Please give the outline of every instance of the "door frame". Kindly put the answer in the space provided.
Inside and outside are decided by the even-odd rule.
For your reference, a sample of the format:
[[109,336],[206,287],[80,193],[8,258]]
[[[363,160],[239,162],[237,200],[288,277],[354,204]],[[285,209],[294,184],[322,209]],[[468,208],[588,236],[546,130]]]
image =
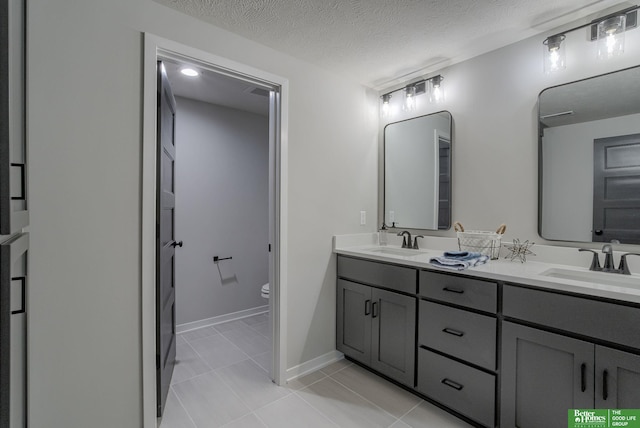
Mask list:
[[272,347],[273,357],[271,375],[276,385],[286,384],[286,303],[287,277],[285,268],[287,257],[287,233],[288,133],[288,80],[280,76],[160,37],[145,32],[144,37],[143,70],[143,137],[141,157],[141,261],[141,352],[143,428],[157,427],[156,408],[156,312],[155,304],[156,272],[155,266],[156,260],[156,121],[157,83],[156,62],[159,58],[184,60],[229,76],[262,84],[276,89],[270,110],[270,159],[269,172],[270,194],[269,235],[272,251],[269,258],[270,308],[272,328]]

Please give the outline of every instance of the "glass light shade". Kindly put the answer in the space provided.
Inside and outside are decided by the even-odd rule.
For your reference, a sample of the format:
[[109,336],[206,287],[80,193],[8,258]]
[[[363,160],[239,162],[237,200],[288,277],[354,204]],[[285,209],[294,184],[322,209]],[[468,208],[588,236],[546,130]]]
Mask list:
[[407,86],[405,89],[405,100],[403,108],[403,110],[408,111],[412,111],[416,109],[416,90],[415,86]]
[[391,114],[390,102],[391,94],[386,94],[381,97],[382,99],[381,114],[383,118],[389,118]]
[[444,92],[441,84],[443,79],[444,78],[440,75],[434,77],[429,80],[429,101],[432,103],[441,103],[444,99]]
[[606,59],[620,55],[624,52],[624,44],[626,20],[626,15],[615,16],[604,20],[597,25],[597,41],[598,59]]
[[556,35],[548,38],[543,42],[543,62],[545,74],[549,74],[566,68],[566,62],[565,47],[562,43],[565,39],[565,35]]

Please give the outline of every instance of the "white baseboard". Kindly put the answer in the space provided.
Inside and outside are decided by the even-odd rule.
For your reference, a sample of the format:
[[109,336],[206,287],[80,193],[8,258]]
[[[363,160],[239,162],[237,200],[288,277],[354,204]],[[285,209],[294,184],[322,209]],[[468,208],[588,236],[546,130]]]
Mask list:
[[176,333],[182,333],[193,330],[218,324],[244,318],[268,312],[269,306],[267,305],[257,307],[205,319],[188,323],[181,324],[176,326]]
[[291,368],[287,369],[286,376],[287,382],[297,378],[318,370],[344,358],[344,354],[336,350],[330,352]]

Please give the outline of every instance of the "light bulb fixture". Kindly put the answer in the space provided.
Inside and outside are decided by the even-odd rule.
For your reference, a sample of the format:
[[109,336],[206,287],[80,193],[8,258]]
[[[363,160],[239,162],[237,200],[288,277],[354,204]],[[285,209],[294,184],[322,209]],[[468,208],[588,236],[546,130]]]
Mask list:
[[199,75],[199,73],[194,69],[189,67],[185,67],[180,70],[183,75],[190,77],[195,77]]
[[408,112],[414,111],[417,107],[417,96],[429,92],[429,98],[431,102],[439,102],[443,100],[444,96],[441,85],[444,76],[438,75],[433,77],[413,82],[403,87],[381,95],[382,105],[380,110],[382,117],[386,118],[392,115],[390,100],[394,92],[404,91],[404,101],[401,109]]
[[566,37],[564,34],[559,34],[547,38],[543,43],[543,62],[545,74],[549,74],[566,68],[566,58],[564,45],[562,43]]
[[440,74],[429,79],[430,85],[430,94],[429,99],[431,103],[438,103],[444,101],[444,92],[441,86],[442,81],[444,78]]
[[547,74],[567,68],[566,67],[565,45],[563,43],[568,33],[588,27],[590,27],[590,35],[589,40],[593,41],[597,40],[597,56],[601,59],[607,59],[624,53],[624,32],[637,27],[637,18],[639,6],[633,6],[594,20],[589,23],[575,27],[558,34],[546,38],[543,43],[543,70]]
[[620,55],[624,52],[624,35],[626,24],[626,14],[621,14],[621,15],[610,17],[598,23],[597,28],[597,43],[598,59],[606,59]]
[[388,94],[386,94],[382,95],[382,110],[381,110],[383,119],[384,118],[388,118],[390,115],[390,100],[392,96],[389,92]]
[[416,87],[413,83],[413,85],[409,85],[404,88],[405,92],[405,100],[403,108],[406,111],[412,111],[416,109]]

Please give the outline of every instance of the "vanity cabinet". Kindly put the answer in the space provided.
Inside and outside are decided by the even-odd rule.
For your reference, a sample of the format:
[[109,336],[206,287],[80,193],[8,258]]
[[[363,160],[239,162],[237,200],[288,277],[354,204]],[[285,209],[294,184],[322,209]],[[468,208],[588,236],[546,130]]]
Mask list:
[[[413,269],[339,256],[338,261],[337,306],[337,349],[346,355],[397,381],[410,387],[414,386],[415,363],[416,301],[415,293],[416,289],[417,271]],[[413,295],[402,294],[413,290]]]
[[485,426],[495,427],[496,382],[497,310],[497,284],[493,282],[421,270],[419,284],[418,360],[417,390],[428,397]]
[[[640,322],[640,308],[612,302],[550,292],[512,285],[505,285],[503,291],[503,314],[506,320],[502,323],[501,406],[501,426],[522,428],[546,426],[551,427],[566,427],[567,410],[579,408],[640,408],[640,355],[613,348],[637,348],[637,327]],[[518,324],[522,322],[535,326]]]

